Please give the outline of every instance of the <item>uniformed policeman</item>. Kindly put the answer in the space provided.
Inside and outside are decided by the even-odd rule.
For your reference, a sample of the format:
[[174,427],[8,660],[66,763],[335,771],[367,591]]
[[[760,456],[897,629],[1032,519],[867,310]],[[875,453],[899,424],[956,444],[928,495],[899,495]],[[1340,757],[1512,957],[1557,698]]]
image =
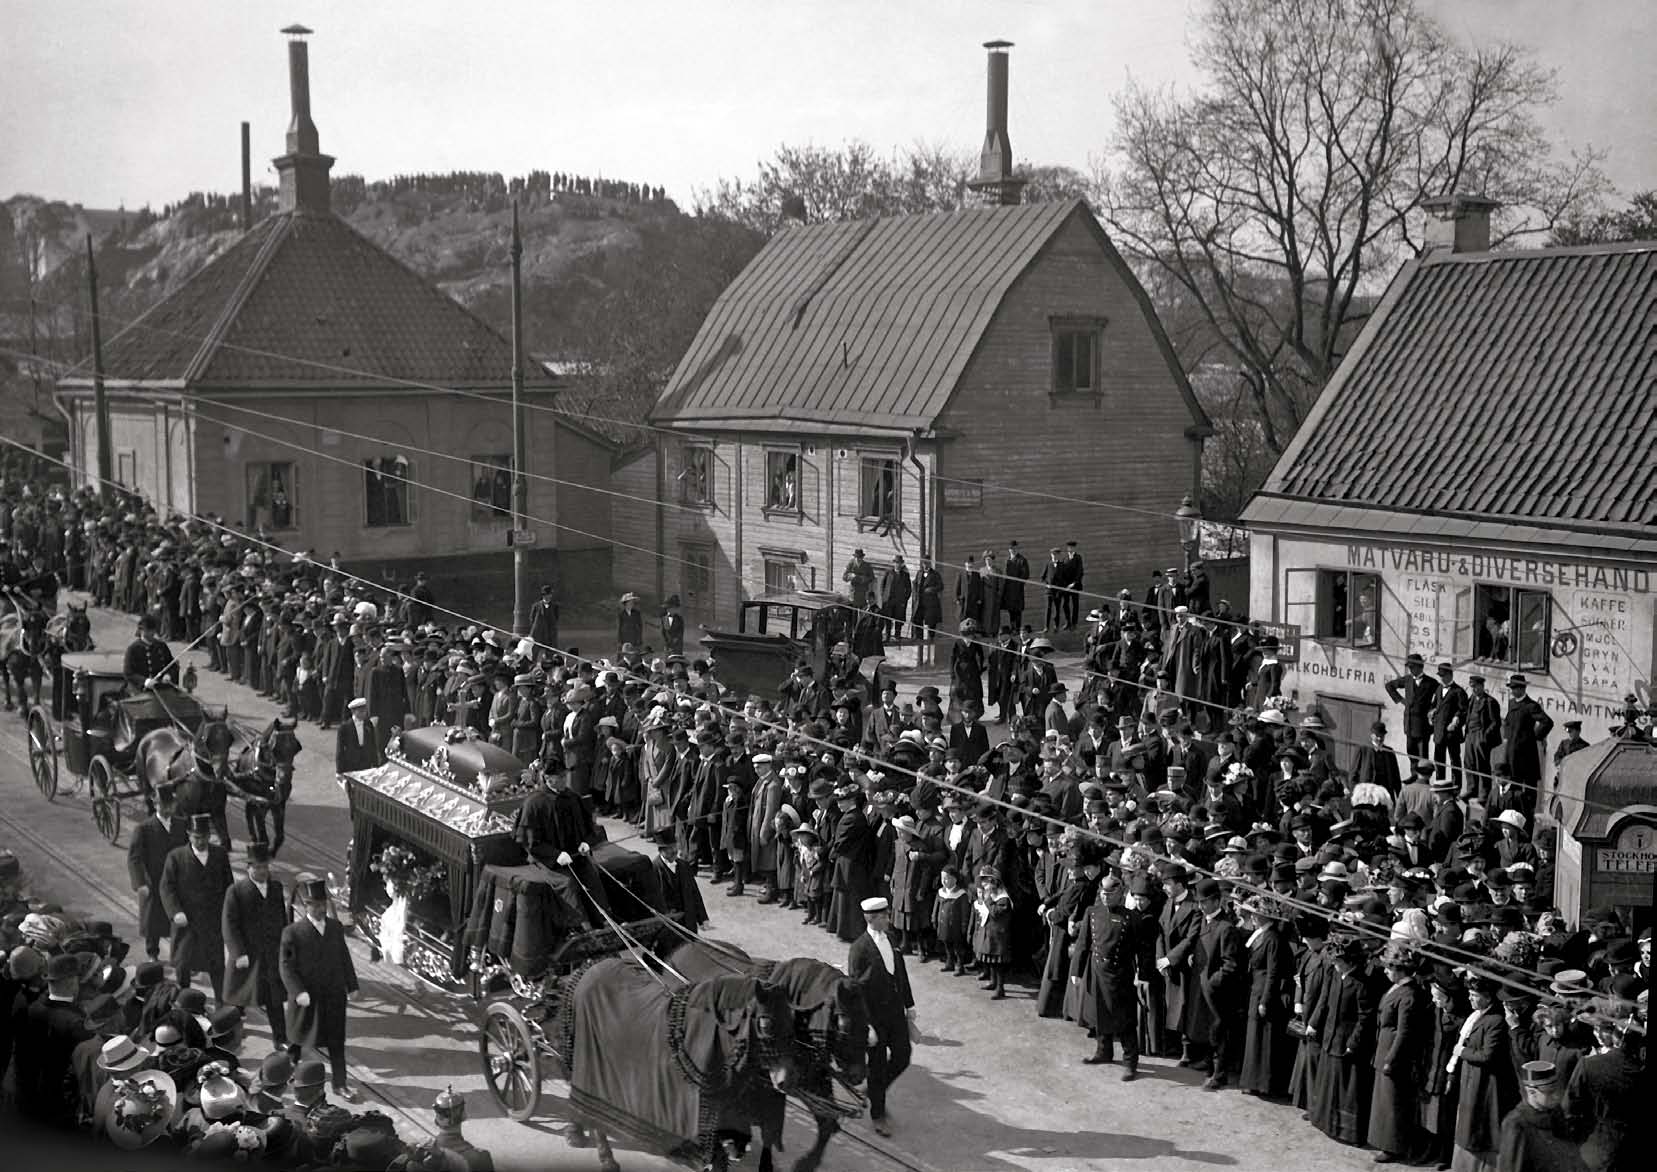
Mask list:
[[134,691],[153,689],[159,681],[166,679],[176,687],[179,683],[179,668],[170,648],[161,638],[155,617],[145,614],[138,621],[138,636],[127,648],[124,659],[123,672],[128,689]]

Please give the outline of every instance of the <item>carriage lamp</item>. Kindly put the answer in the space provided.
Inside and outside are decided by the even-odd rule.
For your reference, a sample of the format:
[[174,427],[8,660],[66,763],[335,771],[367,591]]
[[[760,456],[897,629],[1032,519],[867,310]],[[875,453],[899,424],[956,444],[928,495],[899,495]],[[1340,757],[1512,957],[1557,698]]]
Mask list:
[[1184,559],[1184,569],[1189,571],[1198,551],[1202,518],[1200,511],[1195,505],[1191,494],[1185,494],[1181,504],[1174,514],[1177,526]]

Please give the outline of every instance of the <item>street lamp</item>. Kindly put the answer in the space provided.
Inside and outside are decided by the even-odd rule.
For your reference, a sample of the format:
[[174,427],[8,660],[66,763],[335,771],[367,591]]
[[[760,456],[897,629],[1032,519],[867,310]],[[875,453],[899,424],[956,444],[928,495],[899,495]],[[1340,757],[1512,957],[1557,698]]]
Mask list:
[[1191,494],[1186,494],[1175,514],[1184,560],[1184,568],[1188,573],[1197,554],[1200,538],[1201,513],[1195,506]]

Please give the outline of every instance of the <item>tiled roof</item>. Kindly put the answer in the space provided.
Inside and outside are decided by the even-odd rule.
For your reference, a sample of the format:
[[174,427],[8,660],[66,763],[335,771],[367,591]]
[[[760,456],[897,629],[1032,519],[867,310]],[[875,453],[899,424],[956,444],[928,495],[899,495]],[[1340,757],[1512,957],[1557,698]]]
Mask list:
[[[267,218],[170,295],[104,343],[105,373],[112,380],[181,383],[191,388],[318,387],[408,383],[442,386],[506,388],[511,385],[511,346],[495,330],[334,215],[284,213]],[[83,363],[69,383],[84,382],[88,365]],[[550,380],[535,374],[530,383],[544,387]]]
[[1640,537],[1657,536],[1657,245],[1643,243],[1591,248],[1479,253],[1430,258],[1404,269],[1244,518],[1265,522],[1274,498],[1548,525],[1594,526]]
[[775,235],[719,297],[657,403],[653,419],[680,423],[769,419],[926,428],[942,412],[982,333],[1010,287],[1069,217],[1089,214],[1079,201],[1069,201],[797,226]]

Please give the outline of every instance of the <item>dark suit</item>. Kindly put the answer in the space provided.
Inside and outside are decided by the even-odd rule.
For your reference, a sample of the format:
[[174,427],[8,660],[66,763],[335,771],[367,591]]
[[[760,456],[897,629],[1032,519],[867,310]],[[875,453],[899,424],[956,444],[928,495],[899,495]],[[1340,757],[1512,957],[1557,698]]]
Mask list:
[[1487,692],[1469,692],[1467,697],[1466,716],[1464,724],[1464,764],[1468,775],[1464,779],[1462,796],[1482,795],[1489,791],[1492,751],[1502,740],[1502,711],[1498,700]]
[[1211,1015],[1210,1038],[1213,1049],[1213,1072],[1216,1077],[1227,1077],[1240,1063],[1242,1055],[1243,1029],[1249,983],[1246,937],[1235,923],[1221,915],[1203,921],[1193,955],[1193,966],[1200,982],[1202,994]]
[[216,998],[223,1000],[224,942],[222,935],[222,919],[225,893],[234,882],[228,856],[222,847],[208,845],[205,864],[198,859],[190,844],[174,849],[167,857],[160,885],[161,900],[169,920],[182,911],[188,919],[186,925],[173,924],[170,958],[182,985],[196,972],[207,972]]
[[1462,768],[1463,746],[1465,741],[1468,695],[1460,686],[1452,681],[1442,686],[1432,714],[1433,740],[1433,760],[1440,765],[1443,776],[1453,776],[1459,787],[1463,778]]
[[1464,814],[1458,801],[1451,800],[1442,802],[1436,806],[1428,823],[1426,842],[1429,856],[1436,862],[1448,859],[1455,848],[1464,827]]
[[[228,964],[224,1003],[247,1007],[257,1005],[267,1014],[276,1047],[286,1048],[282,984],[279,971],[281,935],[289,920],[282,883],[273,878],[268,881],[263,898],[250,878],[236,881],[224,895],[221,930]],[[249,962],[245,970],[235,967],[236,958],[246,956]]]
[[169,917],[162,904],[160,894],[161,877],[168,856],[172,850],[187,843],[185,818],[177,815],[173,817],[170,828],[162,823],[159,817],[152,815],[139,825],[132,835],[128,850],[129,883],[135,893],[145,886],[150,892],[138,898],[138,925],[149,957],[158,957],[160,939],[171,932]]
[[20,1111],[32,1121],[54,1127],[73,1127],[78,1096],[72,1061],[74,1048],[91,1036],[80,1006],[43,996],[31,1003],[20,1003],[12,1010],[16,1101]]
[[337,774],[373,768],[384,763],[383,745],[378,718],[371,718],[364,721],[359,732],[358,723],[353,719],[346,719],[337,729],[335,761]]
[[1403,705],[1405,712],[1406,751],[1413,760],[1429,759],[1433,713],[1438,701],[1439,685],[1437,680],[1423,674],[1418,676],[1407,673],[1386,682],[1385,690],[1394,703]]
[[[341,925],[331,917],[326,920],[321,935],[308,919],[301,919],[282,930],[279,951],[279,972],[287,995],[286,1028],[291,1054],[308,1045],[326,1052],[331,1063],[333,1087],[340,1089],[346,1085],[345,1050],[347,1019],[347,997],[359,986]],[[310,1005],[302,1007],[296,1002],[299,993],[309,993]]]
[[908,1030],[907,1012],[914,1004],[902,954],[893,946],[893,971],[887,971],[876,942],[866,931],[850,944],[846,974],[862,989],[876,1041],[868,1050],[868,1091],[871,1120],[879,1120],[885,1117],[887,1089],[909,1065],[912,1051]]
[[168,680],[176,687],[179,681],[179,669],[171,650],[164,641],[149,642],[141,638],[131,643],[125,653],[123,663],[123,674],[129,688],[135,691],[141,691],[146,679],[155,678]]

